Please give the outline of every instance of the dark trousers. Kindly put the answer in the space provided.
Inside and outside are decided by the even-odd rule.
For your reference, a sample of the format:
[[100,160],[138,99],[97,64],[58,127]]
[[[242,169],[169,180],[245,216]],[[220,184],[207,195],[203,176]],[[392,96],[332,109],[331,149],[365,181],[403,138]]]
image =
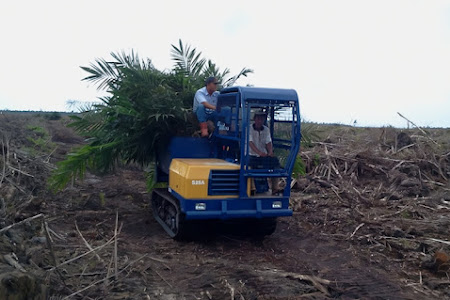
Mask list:
[[[278,158],[276,157],[262,157],[250,156],[249,165],[250,168],[255,169],[276,169],[280,168],[280,164]],[[268,191],[269,189],[267,181],[267,178],[261,177],[254,178],[256,193],[263,193]]]

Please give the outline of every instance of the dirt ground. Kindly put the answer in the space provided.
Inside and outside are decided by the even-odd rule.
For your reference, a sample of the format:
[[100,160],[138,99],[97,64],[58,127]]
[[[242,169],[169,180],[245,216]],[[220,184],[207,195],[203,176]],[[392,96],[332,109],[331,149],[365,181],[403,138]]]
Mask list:
[[75,183],[62,192],[53,195],[46,189],[45,182],[56,162],[83,141],[64,126],[66,119],[52,120],[40,114],[0,114],[1,145],[0,224],[0,299],[360,299],[450,299],[450,182],[450,129],[404,130],[389,128],[362,128],[322,125],[314,129],[319,137],[300,151],[307,175],[299,177],[292,191],[291,206],[294,211],[293,217],[280,218],[274,234],[262,240],[240,235],[238,231],[224,226],[207,239],[184,242],[172,241],[153,218],[150,206],[150,195],[146,190],[144,172],[137,166],[120,167],[115,173],[104,176],[89,174],[84,181]]

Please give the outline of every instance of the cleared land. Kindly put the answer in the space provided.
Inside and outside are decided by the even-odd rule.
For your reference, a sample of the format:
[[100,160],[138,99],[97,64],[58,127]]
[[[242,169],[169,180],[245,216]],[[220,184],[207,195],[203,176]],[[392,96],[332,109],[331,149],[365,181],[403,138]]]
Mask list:
[[262,241],[243,236],[231,227],[223,227],[207,240],[177,242],[169,239],[153,218],[150,209],[150,196],[146,190],[143,170],[135,166],[123,167],[106,176],[88,175],[83,182],[75,182],[63,192],[52,194],[46,190],[46,180],[56,163],[83,140],[63,125],[69,121],[65,118],[54,120],[46,113],[11,114],[2,113],[0,120],[0,299],[7,299],[13,295],[30,299],[60,298],[81,299],[354,299],[450,299],[450,181],[450,129],[401,130],[392,128],[363,128],[332,125],[311,125],[320,138],[300,150],[308,175],[299,177],[294,187],[291,200],[294,216],[280,219],[276,232]]

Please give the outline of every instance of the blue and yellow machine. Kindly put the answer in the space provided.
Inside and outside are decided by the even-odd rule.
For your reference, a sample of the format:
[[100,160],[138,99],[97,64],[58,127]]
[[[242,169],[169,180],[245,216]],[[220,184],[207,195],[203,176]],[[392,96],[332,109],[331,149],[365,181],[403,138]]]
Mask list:
[[[177,137],[173,138],[169,146],[169,151],[159,157],[157,163],[159,181],[168,181],[168,188],[154,189],[152,196],[153,215],[170,236],[176,239],[185,237],[189,230],[189,224],[201,220],[218,220],[243,219],[255,224],[259,235],[271,235],[276,227],[276,217],[292,216],[292,211],[289,206],[291,176],[301,141],[299,101],[295,90],[251,87],[230,87],[222,90],[218,98],[217,110],[219,115],[213,135],[209,138]],[[265,124],[270,131],[275,155],[280,162],[276,168],[252,165],[249,148],[249,133],[255,112],[263,111],[267,115]],[[267,178],[275,177],[284,184],[284,190],[277,194],[271,194]]]

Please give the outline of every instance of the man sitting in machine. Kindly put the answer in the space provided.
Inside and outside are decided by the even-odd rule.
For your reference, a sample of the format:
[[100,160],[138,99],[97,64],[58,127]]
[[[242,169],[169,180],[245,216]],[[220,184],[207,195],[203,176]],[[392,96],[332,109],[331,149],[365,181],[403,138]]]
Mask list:
[[[280,164],[278,158],[273,155],[273,146],[269,128],[264,125],[266,118],[266,113],[263,111],[257,111],[254,115],[254,124],[250,125],[249,136],[249,151],[250,157],[249,166],[254,169],[275,169],[280,168]],[[267,178],[255,178],[256,193],[263,193],[268,192]],[[274,195],[280,193],[278,178],[272,177],[272,194]]]

